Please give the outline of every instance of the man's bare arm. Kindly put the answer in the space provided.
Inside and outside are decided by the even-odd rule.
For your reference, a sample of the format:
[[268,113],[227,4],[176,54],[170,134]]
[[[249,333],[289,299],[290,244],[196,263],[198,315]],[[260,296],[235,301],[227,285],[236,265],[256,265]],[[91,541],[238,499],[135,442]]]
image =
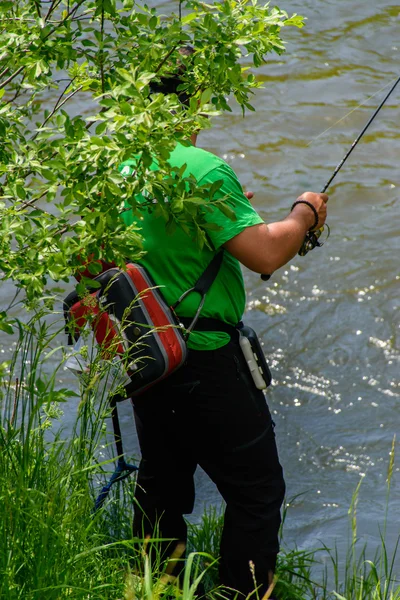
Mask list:
[[[306,204],[301,203],[296,205],[286,218],[280,221],[268,224],[259,224],[247,228],[224,244],[225,249],[236,258],[245,266],[254,272],[271,274],[291,260],[298,252],[305,238],[306,233],[315,225],[315,214],[312,208]],[[313,206],[318,216],[318,229],[325,223],[327,211],[326,206],[328,195],[310,192],[306,192],[296,200],[304,200]]]

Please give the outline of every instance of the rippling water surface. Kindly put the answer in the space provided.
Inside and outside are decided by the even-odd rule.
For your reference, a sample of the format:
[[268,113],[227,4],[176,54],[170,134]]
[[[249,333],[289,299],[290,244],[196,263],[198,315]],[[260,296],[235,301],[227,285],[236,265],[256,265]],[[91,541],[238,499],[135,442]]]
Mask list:
[[[287,482],[287,497],[290,502],[284,529],[284,541],[289,545],[314,548],[323,542],[344,552],[347,547],[349,523],[347,513],[357,485],[362,477],[358,506],[358,534],[373,551],[379,544],[379,528],[383,529],[390,449],[400,422],[400,344],[399,327],[400,257],[399,178],[400,140],[400,85],[394,92],[328,189],[330,236],[324,246],[294,260],[265,283],[254,273],[245,271],[248,299],[246,319],[259,333],[273,368],[274,384],[266,396],[275,419],[278,444]],[[237,110],[216,119],[212,129],[199,136],[199,145],[224,157],[234,167],[244,187],[256,193],[253,202],[266,221],[282,218],[295,198],[304,190],[320,191],[399,75],[400,7],[388,1],[307,0],[278,4],[286,10],[308,17],[304,30],[287,30],[287,51],[282,57],[273,57],[258,73],[265,87],[255,95],[256,112],[243,119]],[[389,502],[387,544],[393,549],[400,532],[399,464],[395,463]],[[203,500],[218,501],[218,493],[200,472],[199,511]]]
[[[397,87],[328,190],[330,236],[324,246],[294,260],[265,283],[251,272],[245,272],[248,300],[246,318],[259,333],[273,368],[274,385],[267,395],[276,423],[277,440],[287,482],[287,497],[290,502],[284,529],[284,542],[314,549],[322,542],[332,547],[336,544],[343,555],[347,546],[349,523],[347,514],[354,492],[362,477],[358,506],[358,535],[369,544],[372,559],[384,523],[389,455],[400,421],[400,341],[399,337],[400,245],[399,159],[400,155],[400,91]],[[224,115],[200,139],[200,145],[224,156],[237,172],[245,188],[255,192],[254,203],[266,221],[283,217],[292,201],[304,190],[320,191],[399,75],[400,7],[386,1],[307,0],[279,4],[282,8],[308,17],[305,29],[288,32],[287,54],[272,59],[259,74],[265,88],[256,92],[256,112],[245,117]],[[387,545],[393,549],[400,533],[399,466],[396,459],[388,508]]]
[[[387,489],[387,475],[392,442],[400,422],[400,341],[399,337],[400,245],[399,159],[400,155],[400,84],[328,190],[330,237],[322,247],[294,260],[266,282],[245,269],[245,280],[248,293],[246,320],[258,331],[273,371],[274,383],[266,395],[276,423],[277,440],[286,477],[289,508],[284,529],[284,543],[312,549],[322,542],[343,552],[347,549],[348,511],[356,486],[363,477],[358,504],[358,535],[373,549],[379,545],[379,532],[384,524]],[[320,191],[399,74],[400,7],[387,0],[308,0],[277,3],[286,10],[307,16],[306,28],[287,32],[287,53],[281,57],[271,56],[269,63],[257,72],[265,87],[254,95],[255,112],[243,119],[237,110],[216,119],[212,129],[200,135],[199,145],[225,158],[234,167],[245,189],[255,192],[253,203],[267,222],[282,218],[296,197],[305,190]],[[393,549],[400,533],[399,457],[395,462],[389,501],[386,541],[389,550]],[[221,503],[217,490],[200,470],[196,475],[198,492],[193,520],[199,519],[205,505]],[[128,452],[137,453],[137,439],[130,433],[132,424],[129,406],[120,407]]]

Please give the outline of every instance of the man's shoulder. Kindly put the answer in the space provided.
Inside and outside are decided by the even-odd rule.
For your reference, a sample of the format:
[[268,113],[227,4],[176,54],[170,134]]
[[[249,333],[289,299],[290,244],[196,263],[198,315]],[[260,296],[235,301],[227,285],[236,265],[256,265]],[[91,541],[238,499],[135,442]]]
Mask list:
[[223,159],[222,159],[214,153],[192,144],[186,145],[178,142],[175,148],[172,153],[172,156],[192,157],[200,157],[206,160],[214,161],[218,163],[224,163]]
[[231,167],[220,157],[212,152],[193,145],[188,146],[178,143],[171,156],[171,162],[181,165],[186,164],[188,169],[199,178],[201,178],[214,171],[218,171],[221,173],[228,173],[236,177]]

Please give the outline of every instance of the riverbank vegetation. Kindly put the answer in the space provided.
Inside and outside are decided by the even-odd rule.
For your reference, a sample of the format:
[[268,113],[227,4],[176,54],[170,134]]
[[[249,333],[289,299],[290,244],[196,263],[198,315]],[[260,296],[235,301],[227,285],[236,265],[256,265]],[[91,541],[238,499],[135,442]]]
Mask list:
[[[94,511],[95,500],[114,468],[114,444],[107,433],[110,411],[106,397],[102,400],[96,390],[79,398],[76,393],[60,387],[65,360],[58,342],[61,331],[45,314],[38,314],[26,324],[14,320],[19,332],[13,339],[14,351],[10,360],[3,364],[0,391],[1,409],[0,442],[0,597],[6,600],[85,600],[157,600],[161,598],[191,600],[204,597],[222,600],[225,591],[218,586],[218,551],[223,515],[216,507],[206,510],[200,523],[189,523],[189,545],[180,587],[169,577],[169,565],[161,561],[157,553],[158,540],[140,540],[132,538],[131,528],[135,479],[134,475],[114,485],[101,508]],[[281,600],[399,600],[400,583],[395,551],[392,557],[387,555],[384,538],[386,519],[384,515],[380,550],[371,557],[368,547],[360,545],[357,529],[357,502],[360,490],[356,489],[349,511],[350,535],[346,557],[340,556],[335,549],[322,546],[307,550],[286,547],[284,537],[286,508],[282,528],[282,545],[272,598],[276,593]],[[75,427],[65,435],[62,428],[63,413],[76,411]],[[393,443],[387,478],[389,494],[394,462]]]
[[[282,34],[287,27],[302,27],[303,19],[278,8],[248,0],[215,2],[209,5],[198,0],[172,2],[166,13],[133,0],[51,0],[45,3],[33,0],[7,0],[0,3],[0,279],[11,280],[24,291],[29,306],[34,305],[52,281],[67,283],[82,266],[82,256],[116,263],[123,268],[127,259],[136,260],[142,251],[140,230],[124,225],[120,215],[126,201],[135,212],[139,195],[149,198],[147,209],[164,218],[168,232],[179,226],[196,239],[200,247],[207,243],[207,224],[201,212],[205,204],[234,218],[226,200],[209,201],[214,192],[177,172],[172,173],[167,160],[177,141],[187,144],[193,132],[212,126],[209,118],[232,109],[232,102],[244,111],[255,110],[251,104],[252,92],[261,86],[253,71],[267,62],[269,53],[283,53],[285,49]],[[163,94],[150,87],[178,69],[182,77],[178,92],[191,98],[187,105],[181,104],[176,93]],[[138,158],[134,177],[123,177],[118,170],[119,164],[133,156]],[[87,286],[97,286],[90,277],[82,277],[78,289],[82,294]],[[178,51],[188,44],[195,52],[186,56]],[[92,262],[91,276],[99,272],[98,263]],[[158,165],[157,172],[149,168],[155,159]],[[1,324],[8,317],[1,313]]]

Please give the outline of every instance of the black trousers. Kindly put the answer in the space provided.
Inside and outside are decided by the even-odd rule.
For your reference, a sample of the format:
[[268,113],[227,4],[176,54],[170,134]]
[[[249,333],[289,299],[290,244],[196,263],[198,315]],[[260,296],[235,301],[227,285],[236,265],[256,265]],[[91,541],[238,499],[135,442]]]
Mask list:
[[[281,521],[280,511],[285,491],[283,475],[277,452],[273,422],[263,393],[254,386],[237,339],[232,339],[229,344],[218,350],[206,351],[190,351],[187,362],[176,372],[134,400],[135,419],[142,456],[136,487],[133,532],[137,537],[153,536],[156,530],[160,537],[186,542],[186,525],[183,515],[192,513],[195,495],[193,475],[198,464],[216,485],[226,504],[220,552],[220,583],[246,595],[254,590],[254,582],[250,567],[250,560],[254,565],[254,572],[261,598],[268,586],[270,577],[274,570],[279,549],[278,532]],[[170,543],[168,553],[175,548]]]

